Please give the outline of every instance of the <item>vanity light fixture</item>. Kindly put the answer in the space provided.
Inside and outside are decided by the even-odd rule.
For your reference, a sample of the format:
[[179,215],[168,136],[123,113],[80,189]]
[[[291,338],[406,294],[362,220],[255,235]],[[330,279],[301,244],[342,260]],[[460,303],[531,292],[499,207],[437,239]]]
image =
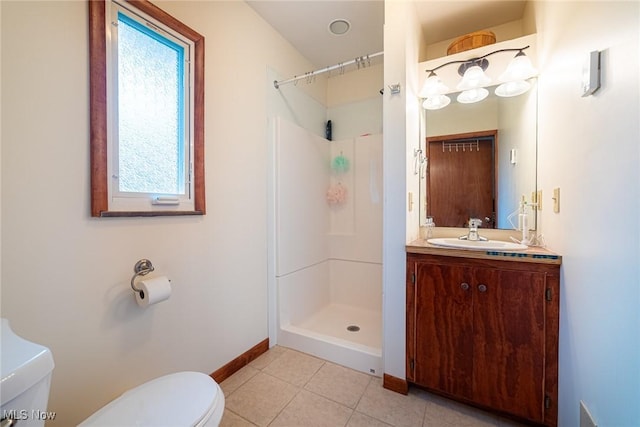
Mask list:
[[458,73],[463,77],[456,88],[461,91],[457,98],[458,102],[465,103],[479,102],[487,97],[489,93],[485,87],[491,83],[491,79],[484,72],[489,66],[488,56],[504,52],[518,52],[498,79],[502,83],[495,88],[495,95],[502,97],[510,97],[522,94],[529,90],[530,85],[526,80],[536,75],[537,71],[532,65],[530,60],[523,51],[530,46],[520,48],[500,49],[479,57],[466,60],[451,61],[430,70],[426,70],[429,74],[419,94],[419,98],[425,98],[423,109],[440,109],[449,104],[450,100],[446,95],[450,90],[442,82],[435,72],[443,67],[454,64],[459,64]]

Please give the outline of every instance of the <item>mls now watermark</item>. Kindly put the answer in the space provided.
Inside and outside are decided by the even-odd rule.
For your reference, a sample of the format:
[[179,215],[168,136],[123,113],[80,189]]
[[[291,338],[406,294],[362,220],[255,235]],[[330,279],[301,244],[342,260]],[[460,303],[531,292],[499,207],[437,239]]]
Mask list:
[[2,419],[10,419],[18,421],[21,420],[42,420],[40,421],[54,420],[56,416],[55,412],[36,410],[19,410],[14,409],[10,410],[2,410]]

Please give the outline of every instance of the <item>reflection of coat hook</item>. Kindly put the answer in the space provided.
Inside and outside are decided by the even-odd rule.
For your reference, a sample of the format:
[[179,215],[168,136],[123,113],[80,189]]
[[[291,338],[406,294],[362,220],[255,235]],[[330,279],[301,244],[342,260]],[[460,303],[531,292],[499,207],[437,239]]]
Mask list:
[[390,92],[392,95],[397,94],[399,94],[401,91],[401,85],[399,83],[395,84],[389,85]]
[[414,149],[414,175],[416,175],[420,174],[421,179],[422,178],[422,174],[424,163],[425,165],[426,158],[423,153],[422,149],[418,148],[419,149]]

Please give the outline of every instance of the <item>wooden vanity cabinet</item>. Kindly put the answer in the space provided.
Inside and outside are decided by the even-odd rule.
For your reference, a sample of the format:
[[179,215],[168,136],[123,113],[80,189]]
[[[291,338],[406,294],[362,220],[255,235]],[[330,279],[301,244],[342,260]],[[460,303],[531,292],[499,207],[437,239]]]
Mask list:
[[557,371],[559,284],[559,265],[530,262],[482,259],[409,253],[407,257],[407,381],[462,401],[510,415],[538,424],[553,426],[557,425]]

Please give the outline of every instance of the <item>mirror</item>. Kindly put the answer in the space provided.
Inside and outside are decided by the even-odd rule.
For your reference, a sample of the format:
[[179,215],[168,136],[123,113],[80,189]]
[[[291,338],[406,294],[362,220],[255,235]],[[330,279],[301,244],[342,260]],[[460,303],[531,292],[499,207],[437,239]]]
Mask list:
[[[537,78],[530,79],[531,89],[522,95],[508,98],[497,97],[494,93],[495,87],[488,88],[491,95],[479,103],[463,104],[456,102],[456,94],[450,94],[451,104],[439,110],[423,110],[423,135],[420,147],[426,158],[419,169],[420,181],[420,224],[424,225],[427,217],[433,217],[436,226],[466,227],[466,222],[471,217],[483,219],[485,228],[514,229],[517,225],[517,214],[514,219],[509,216],[518,210],[522,196],[529,203],[536,191],[537,145]],[[479,169],[469,165],[468,161],[483,156],[484,166]],[[535,230],[535,211],[529,210],[531,226]],[[488,208],[478,208],[480,203],[489,204]]]

